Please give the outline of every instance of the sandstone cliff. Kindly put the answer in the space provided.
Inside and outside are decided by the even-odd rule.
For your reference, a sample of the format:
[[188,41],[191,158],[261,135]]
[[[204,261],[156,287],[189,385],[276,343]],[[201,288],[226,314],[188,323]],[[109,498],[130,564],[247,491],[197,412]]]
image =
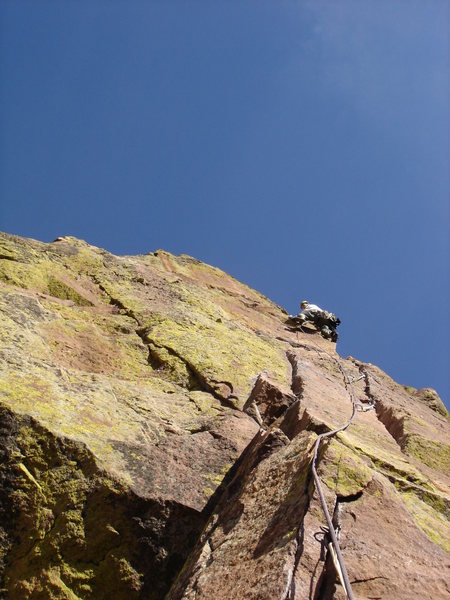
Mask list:
[[375,366],[337,355],[335,346],[312,331],[296,334],[285,329],[285,312],[268,299],[219,270],[187,256],[162,252],[121,258],[69,236],[48,244],[4,234],[0,236],[1,375],[0,380],[0,596],[5,598],[130,599],[311,599],[346,598],[331,555],[325,520],[311,476],[311,459],[317,435],[345,424],[352,412],[351,381],[361,409],[347,430],[320,444],[317,469],[336,528],[355,599],[448,598],[449,543],[450,457],[448,413],[433,389],[416,390],[396,383]]

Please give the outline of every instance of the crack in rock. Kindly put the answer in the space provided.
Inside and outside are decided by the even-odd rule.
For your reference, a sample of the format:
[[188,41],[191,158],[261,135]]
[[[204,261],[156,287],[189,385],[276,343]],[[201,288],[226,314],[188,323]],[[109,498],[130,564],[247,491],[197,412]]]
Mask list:
[[193,389],[197,388],[211,394],[222,403],[225,407],[236,409],[234,401],[239,399],[234,393],[233,386],[230,382],[213,380],[210,383],[203,374],[199,372],[197,368],[184,357],[172,348],[168,346],[161,344],[150,338],[149,333],[147,328],[142,328],[141,322],[134,312],[130,309],[119,299],[113,296],[97,278],[93,277],[94,282],[98,285],[99,289],[107,295],[111,304],[117,307],[127,316],[135,321],[139,327],[134,331],[149,350],[149,354],[148,361],[151,367],[153,362],[156,369],[164,363],[158,356],[156,359],[150,347],[151,344],[157,348],[164,349],[173,356],[182,362],[186,369],[187,373],[191,375],[192,385],[187,385],[188,389]]
[[[209,382],[205,376],[188,360],[174,349],[166,345],[161,344],[150,337],[149,332],[147,328],[141,328],[136,330],[136,334],[140,337],[142,341],[149,349],[149,364],[157,369],[166,363],[160,354],[155,356],[155,352],[152,347],[165,350],[171,356],[180,361],[183,365],[187,373],[190,380],[187,385],[188,389],[197,389],[212,394],[224,407],[236,409],[233,399],[238,399],[233,394],[233,388],[231,383],[212,380]],[[168,362],[166,366],[171,366]]]
[[112,295],[100,282],[96,277],[93,277],[93,281],[98,285],[99,289],[107,295],[110,301],[110,304],[122,310],[125,315],[132,319],[139,325],[141,324],[138,318],[132,310],[126,307],[126,305],[120,300]]
[[296,397],[288,390],[283,390],[278,384],[273,382],[265,373],[259,373],[249,397],[242,410],[252,416],[259,426],[266,428],[279,421],[290,407],[297,401]]
[[0,254],[0,260],[7,260],[15,262],[20,262],[17,258],[9,255]]

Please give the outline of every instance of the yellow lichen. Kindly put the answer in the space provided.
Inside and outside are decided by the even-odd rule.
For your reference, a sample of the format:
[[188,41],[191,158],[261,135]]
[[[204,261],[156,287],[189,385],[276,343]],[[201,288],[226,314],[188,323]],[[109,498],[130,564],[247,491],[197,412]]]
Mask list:
[[401,496],[418,527],[423,531],[431,541],[443,548],[446,552],[450,552],[450,528],[448,520],[441,513],[436,511],[428,504],[419,499],[413,491],[401,493]]
[[404,448],[404,452],[413,457],[418,459],[424,464],[439,471],[440,470],[445,473],[450,474],[450,446],[442,441],[438,443],[423,436],[416,434],[408,434]]
[[333,440],[330,444],[326,451],[325,457],[325,461],[321,463],[321,475],[324,482],[336,495],[343,497],[354,495],[364,490],[373,477],[373,472],[361,458],[358,454],[341,444]]

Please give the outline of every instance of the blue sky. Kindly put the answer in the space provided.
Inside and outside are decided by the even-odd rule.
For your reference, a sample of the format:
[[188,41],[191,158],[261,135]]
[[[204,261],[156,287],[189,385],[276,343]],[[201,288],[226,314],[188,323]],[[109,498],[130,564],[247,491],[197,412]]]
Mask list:
[[46,241],[69,233],[118,254],[135,254],[162,248],[175,253],[187,253],[217,266],[259,290],[293,313],[305,297],[337,313],[342,321],[338,352],[378,365],[399,382],[417,387],[434,387],[448,404],[450,399],[449,294],[449,3],[445,0],[270,1],[90,1],[0,0],[0,188],[1,194],[0,229]]

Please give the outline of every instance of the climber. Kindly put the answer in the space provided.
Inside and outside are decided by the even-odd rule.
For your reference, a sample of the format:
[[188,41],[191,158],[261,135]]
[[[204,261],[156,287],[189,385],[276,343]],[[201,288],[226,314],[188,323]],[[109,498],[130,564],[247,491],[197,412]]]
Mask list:
[[331,339],[334,343],[339,338],[335,328],[340,324],[340,319],[333,314],[320,308],[319,306],[310,303],[306,300],[303,300],[300,304],[301,312],[297,315],[289,315],[289,320],[301,328],[305,322],[311,322],[319,329],[323,337],[327,339]]

